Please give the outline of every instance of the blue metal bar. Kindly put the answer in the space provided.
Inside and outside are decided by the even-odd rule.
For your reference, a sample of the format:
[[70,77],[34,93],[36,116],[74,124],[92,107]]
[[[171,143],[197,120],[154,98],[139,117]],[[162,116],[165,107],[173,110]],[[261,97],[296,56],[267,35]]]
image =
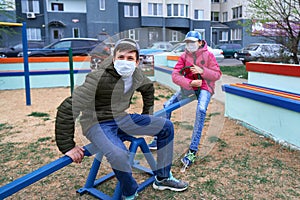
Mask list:
[[31,105],[30,87],[29,71],[28,58],[28,52],[27,35],[26,26],[26,22],[23,22],[22,31],[22,39],[24,63],[24,71],[25,85],[26,101],[26,105]]
[[[29,75],[55,75],[66,74],[70,74],[70,70],[68,69],[58,69],[56,70],[41,70],[29,71]],[[0,71],[0,77],[15,76],[23,76],[25,75],[24,71]],[[88,73],[92,70],[88,69],[74,69],[73,72],[75,74],[84,73]]]
[[69,48],[69,53],[68,51],[69,59],[69,63],[70,79],[70,83],[71,95],[72,95],[74,87],[74,76],[73,61],[72,48]]
[[196,99],[196,97],[194,94],[193,96],[186,98],[178,102],[171,105],[166,108],[160,110],[154,113],[154,116],[160,117],[164,117],[167,115],[164,113],[169,113],[189,103]]
[[[72,163],[72,159],[68,156],[64,156],[60,158],[36,170],[24,176],[19,178],[12,182],[0,188],[0,199],[3,199],[11,195],[28,186],[38,181],[43,178],[60,169]],[[91,145],[84,146],[85,150],[85,155],[90,157],[91,153],[88,149],[91,149]]]
[[[130,156],[129,158],[133,168],[140,170],[149,174],[151,176],[139,185],[138,191],[142,191],[144,188],[153,183],[155,173],[153,172],[156,168],[156,162],[152,155],[144,138],[136,138],[129,135],[125,135],[121,137],[121,141],[130,141],[131,143],[129,147]],[[115,176],[114,171],[96,180],[97,173],[99,170],[101,162],[103,156],[101,155],[95,158],[89,173],[86,183],[84,187],[77,190],[78,193],[82,195],[88,193],[100,199],[111,200],[118,200],[121,198],[122,194],[120,183],[118,182],[113,193],[112,197],[111,197],[104,193],[99,190],[94,190],[94,188]],[[140,165],[137,161],[134,161],[135,154],[138,148],[140,147],[147,161],[151,168],[151,169],[145,167]]]

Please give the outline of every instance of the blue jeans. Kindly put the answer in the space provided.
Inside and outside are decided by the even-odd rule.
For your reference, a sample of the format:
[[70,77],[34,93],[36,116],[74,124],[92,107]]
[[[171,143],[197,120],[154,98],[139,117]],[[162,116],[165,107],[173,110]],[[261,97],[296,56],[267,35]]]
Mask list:
[[157,156],[157,167],[155,170],[156,175],[159,177],[165,178],[169,177],[173,156],[173,148],[174,130],[173,123],[167,119],[150,115],[130,114],[123,117],[118,117],[115,119],[102,122],[91,127],[85,136],[99,149],[99,152],[105,156],[110,164],[121,186],[122,192],[124,196],[128,196],[132,195],[136,192],[138,185],[132,175],[132,171],[131,164],[129,160],[129,152],[120,137],[125,134],[136,136],[148,135],[157,137],[157,143],[158,147]]
[[[201,90],[199,95],[198,97],[198,101],[196,109],[196,115],[193,132],[191,140],[190,147],[189,148],[194,151],[198,151],[198,148],[200,141],[205,120],[207,108],[211,98],[211,94],[209,91],[205,90]],[[185,98],[190,95],[194,94],[194,91],[185,90],[181,90],[177,92],[168,100],[168,101],[164,103],[164,108],[173,104]],[[167,120],[171,118],[171,113],[167,113],[166,116]]]

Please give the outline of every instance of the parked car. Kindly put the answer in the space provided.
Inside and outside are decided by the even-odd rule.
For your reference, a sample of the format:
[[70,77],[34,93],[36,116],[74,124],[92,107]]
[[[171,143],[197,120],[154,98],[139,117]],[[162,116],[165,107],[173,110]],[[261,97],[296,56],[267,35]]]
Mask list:
[[89,52],[93,50],[97,45],[101,43],[101,41],[97,39],[91,38],[64,38],[47,46],[39,50],[31,51],[28,52],[28,56],[33,57],[54,56],[68,56],[69,52],[69,48],[72,48],[72,52],[73,56],[78,56],[89,55]]
[[240,51],[238,53],[237,59],[243,62],[243,64],[250,61],[267,62],[292,63],[295,63],[292,57],[293,53],[288,50],[287,48],[280,44],[266,43],[252,43],[247,46]]
[[[185,50],[186,46],[186,43],[178,43],[175,45],[170,49],[166,50],[163,52],[157,52],[153,55],[176,55],[180,56]],[[223,61],[224,59],[223,51],[220,49],[214,49],[209,46],[208,45],[208,50],[213,53],[218,63]],[[141,52],[140,54],[142,57],[142,59],[147,60],[147,56]]]
[[[140,52],[140,63],[139,67],[145,72],[149,71],[154,70],[154,66],[158,66],[161,64],[157,64],[158,59],[159,61],[159,63],[165,63],[161,65],[163,65],[167,66],[167,64],[165,64],[167,59],[167,56],[172,56],[172,55],[176,56],[180,56],[185,50],[186,46],[186,43],[179,43],[175,45],[172,48],[167,50],[163,52],[157,52],[150,54],[143,54],[143,52]],[[224,60],[223,51],[220,49],[214,49],[209,46],[208,45],[208,50],[213,53],[218,63],[223,61]]]
[[144,49],[140,49],[140,54],[146,55],[150,54],[163,52],[168,50],[172,48],[174,46],[169,42],[165,42],[159,41],[161,42],[155,42],[148,48]]
[[243,47],[239,44],[220,44],[222,45],[217,45],[216,47],[217,49],[221,49],[223,50],[223,54],[225,58],[237,58],[237,54],[242,48]]
[[103,42],[99,44],[88,54],[91,56],[90,61],[90,67],[92,70],[96,70],[99,69],[101,62],[108,57],[113,54],[113,50],[115,45],[116,44],[112,43]]
[[[5,48],[0,48],[0,58],[13,57],[18,57],[18,54],[21,52],[23,52],[23,44],[21,43],[19,43],[11,47]],[[42,48],[44,46],[43,43],[39,42],[34,42],[28,41],[27,46],[28,44],[28,49]]]

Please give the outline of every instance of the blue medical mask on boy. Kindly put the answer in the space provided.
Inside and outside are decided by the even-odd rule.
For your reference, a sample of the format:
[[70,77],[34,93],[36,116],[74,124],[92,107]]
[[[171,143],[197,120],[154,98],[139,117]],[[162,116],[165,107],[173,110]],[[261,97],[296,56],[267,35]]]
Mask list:
[[131,76],[134,72],[136,67],[136,63],[135,61],[119,60],[115,60],[114,63],[114,67],[119,75],[123,77],[127,77]]

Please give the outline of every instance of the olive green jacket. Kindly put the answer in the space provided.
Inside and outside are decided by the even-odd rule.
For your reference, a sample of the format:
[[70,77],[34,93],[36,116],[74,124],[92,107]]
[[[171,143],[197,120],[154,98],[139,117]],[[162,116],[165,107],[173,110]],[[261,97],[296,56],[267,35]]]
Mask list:
[[142,114],[153,114],[154,96],[154,87],[152,82],[142,72],[138,67],[132,76],[132,88],[124,94],[124,82],[113,66],[112,59],[111,57],[102,62],[100,68],[96,71],[91,72],[87,75],[84,83],[75,89],[71,97],[66,98],[58,107],[55,126],[55,130],[56,142],[60,151],[64,154],[75,146],[74,138],[75,120],[80,114],[80,123],[84,134],[86,134],[90,127],[100,122],[113,119],[116,117],[127,115],[126,111],[130,105],[131,99],[135,91],[137,91],[141,93],[143,100],[143,105]]

